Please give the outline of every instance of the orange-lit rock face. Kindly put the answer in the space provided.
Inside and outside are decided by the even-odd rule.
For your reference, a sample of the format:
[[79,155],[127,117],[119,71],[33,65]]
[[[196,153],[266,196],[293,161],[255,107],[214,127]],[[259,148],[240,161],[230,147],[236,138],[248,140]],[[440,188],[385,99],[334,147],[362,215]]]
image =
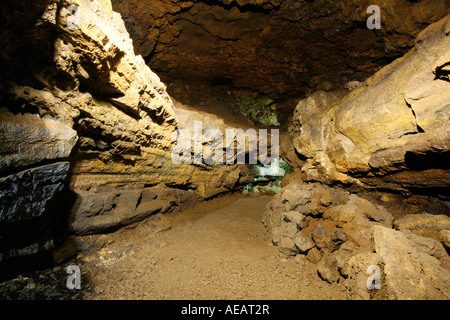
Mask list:
[[365,24],[370,15],[366,9],[374,3],[370,0],[332,1],[262,0],[222,1],[142,0],[113,0],[113,9],[121,13],[135,44],[135,50],[144,56],[152,69],[157,72],[164,82],[180,80],[191,83],[214,84],[227,84],[251,89],[275,96],[289,94],[297,98],[309,90],[338,88],[348,81],[365,79],[384,65],[403,54],[412,46],[414,37],[427,25],[440,19],[449,11],[449,3],[445,0],[409,1],[386,1],[380,4],[381,10],[381,30],[369,30]]

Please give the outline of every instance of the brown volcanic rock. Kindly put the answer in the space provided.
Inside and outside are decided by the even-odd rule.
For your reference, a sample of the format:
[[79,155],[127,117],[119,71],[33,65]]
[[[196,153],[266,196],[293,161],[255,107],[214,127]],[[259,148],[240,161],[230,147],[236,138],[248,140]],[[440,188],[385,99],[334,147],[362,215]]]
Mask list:
[[[138,186],[153,185],[163,182],[169,185],[188,185],[194,189],[200,187],[204,196],[209,197],[226,190],[234,185],[242,175],[235,167],[193,166],[189,164],[176,165],[171,158],[171,151],[174,144],[171,136],[180,125],[172,101],[159,77],[148,68],[141,56],[135,55],[133,46],[120,15],[113,11],[109,1],[96,2],[86,1],[65,2],[60,6],[49,0],[46,7],[40,7],[39,23],[27,29],[25,37],[39,36],[42,42],[53,48],[54,61],[41,67],[37,64],[19,79],[9,73],[10,65],[2,71],[5,78],[13,80],[3,83],[2,90],[6,93],[5,106],[14,113],[20,111],[19,104],[26,111],[59,120],[76,130],[79,140],[71,156],[71,189],[86,190],[92,187],[134,185]],[[13,62],[19,59],[11,53],[19,53],[18,41],[12,41],[1,50]],[[70,5],[78,7],[79,27],[71,27],[71,14],[68,10]],[[12,19],[2,26],[7,36],[19,28]],[[213,182],[204,191],[203,181]],[[47,37],[45,33],[51,33],[54,37]],[[11,4],[12,10],[17,8]]]
[[78,119],[78,129],[82,143],[75,156],[71,186],[76,189],[87,189],[92,186],[145,185],[155,185],[162,183],[169,185],[187,185],[198,190],[201,196],[207,198],[230,189],[240,179],[241,171],[235,167],[195,166],[188,164],[178,165],[172,161],[171,152],[174,145],[173,135],[177,129],[183,128],[183,118],[181,112],[177,113],[164,85],[159,79],[145,64],[141,56],[135,56],[132,45],[119,14],[112,12],[110,7],[103,7],[89,3],[84,9],[88,18],[96,22],[91,24],[87,21],[80,30],[67,31],[64,26],[64,18],[59,27],[66,42],[70,42],[74,48],[90,47],[90,51],[75,59],[84,62],[83,69],[88,70],[89,80],[79,81],[93,93],[101,91],[106,100],[94,98],[89,96],[85,97],[86,103],[79,105],[81,115]]
[[384,265],[384,275],[385,281],[383,284],[388,292],[388,299],[442,299],[447,300],[450,295],[449,289],[450,277],[450,272],[442,266],[439,260],[430,255],[414,242],[410,240],[401,232],[395,230],[377,226],[374,230],[373,240],[376,253],[382,258]]
[[62,121],[58,121],[48,118],[40,118],[39,116],[27,114],[21,115],[15,115],[3,109],[0,113],[0,143],[1,147],[0,170],[14,169],[31,165],[45,160],[67,158],[78,139],[76,131]]
[[405,1],[384,2],[381,8],[382,29],[374,31],[366,28],[366,21],[370,15],[365,11],[374,2],[367,0],[356,0],[340,2],[327,1],[267,0],[214,1],[156,0],[113,0],[113,8],[122,14],[132,38],[136,45],[136,51],[144,56],[151,67],[166,81],[181,80],[191,83],[232,83],[236,86],[254,89],[271,95],[288,94],[298,97],[311,89],[340,87],[349,80],[363,80],[394,58],[406,52],[413,44],[414,39],[425,26],[442,18],[450,8],[447,0]]
[[[64,187],[69,169],[69,162],[55,162],[14,173],[0,178],[0,237],[1,241],[0,252],[0,278],[7,277],[23,268],[30,269],[30,261],[26,260],[29,255],[35,263],[49,263],[43,257],[47,256],[50,251],[54,246],[54,229],[59,217],[55,212],[55,200],[58,194]],[[58,208],[60,215],[62,208]]]
[[139,221],[152,215],[158,213],[164,213],[174,208],[181,209],[195,202],[200,197],[192,190],[180,190],[166,187],[162,184],[157,186],[143,189],[125,190],[118,190],[115,188],[105,188],[97,192],[81,191],[77,191],[74,204],[69,215],[69,228],[73,233],[85,235],[114,230],[131,223]]

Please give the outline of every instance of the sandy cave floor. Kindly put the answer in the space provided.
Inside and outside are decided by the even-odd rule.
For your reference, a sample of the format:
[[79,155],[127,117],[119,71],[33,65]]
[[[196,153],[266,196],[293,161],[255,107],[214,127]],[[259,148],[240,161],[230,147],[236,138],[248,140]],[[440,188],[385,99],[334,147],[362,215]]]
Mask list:
[[[268,195],[250,197],[235,193],[204,202],[184,211],[154,216],[141,222],[106,235],[85,236],[76,240],[81,250],[76,258],[52,269],[20,276],[0,285],[0,297],[10,299],[107,299],[216,300],[312,300],[348,299],[344,286],[340,284],[331,285],[319,278],[315,265],[302,257],[285,259],[279,256],[277,248],[272,245],[269,235],[261,221],[266,206],[273,196]],[[70,290],[64,287],[68,276],[65,271],[66,265],[77,264],[81,270],[81,290]]]

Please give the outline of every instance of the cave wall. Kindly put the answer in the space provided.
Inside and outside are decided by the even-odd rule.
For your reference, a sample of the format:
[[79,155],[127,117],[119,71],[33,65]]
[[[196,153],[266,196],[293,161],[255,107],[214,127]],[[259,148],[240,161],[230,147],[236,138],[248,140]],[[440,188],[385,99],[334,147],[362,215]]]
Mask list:
[[448,129],[450,124],[450,86],[447,69],[450,62],[450,20],[448,16],[420,33],[412,50],[403,57],[383,68],[369,79],[360,87],[347,94],[341,91],[333,92],[319,91],[299,102],[294,113],[293,141],[297,152],[304,157],[305,163],[301,166],[300,175],[304,181],[321,181],[327,183],[339,182],[349,185],[354,184],[369,188],[375,188],[408,192],[427,192],[435,196],[440,194],[448,196],[448,187],[450,183],[449,164],[450,133]]
[[[450,224],[449,127],[450,116],[448,67],[450,63],[450,15],[424,29],[417,37],[414,48],[401,58],[384,67],[364,82],[346,91],[318,91],[299,102],[295,110],[291,137],[299,159],[296,171],[285,178],[281,190],[268,205],[263,217],[263,221],[282,257],[295,257],[296,261],[308,261],[316,265],[318,277],[331,284],[342,284],[351,299],[378,300],[393,299],[448,300],[450,296],[449,237]],[[367,276],[376,269],[379,276],[378,288],[370,287]]]
[[[55,235],[66,230],[71,233],[84,234],[109,231],[144,218],[152,214],[186,206],[199,198],[207,198],[246,183],[250,176],[246,166],[236,165],[229,166],[177,164],[172,161],[173,133],[183,126],[183,117],[178,117],[172,101],[159,77],[148,67],[141,56],[135,55],[132,41],[119,14],[113,11],[110,1],[49,1],[26,1],[1,4],[1,86],[0,139],[1,143],[0,262],[5,275],[17,267],[16,262],[24,257],[42,253],[47,256],[55,244]],[[204,121],[214,123],[214,119],[204,116]],[[190,116],[200,118],[198,114]]]

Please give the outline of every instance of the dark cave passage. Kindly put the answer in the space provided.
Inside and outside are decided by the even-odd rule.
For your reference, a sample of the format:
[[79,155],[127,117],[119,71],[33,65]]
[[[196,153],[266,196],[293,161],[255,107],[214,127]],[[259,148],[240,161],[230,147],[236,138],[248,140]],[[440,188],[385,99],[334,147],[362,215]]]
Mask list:
[[[29,0],[0,4],[0,248],[0,298],[15,299],[449,299],[450,197],[449,82],[450,8],[447,0],[390,1],[375,6],[380,14],[366,1],[226,0],[45,0],[38,3]],[[69,265],[85,286],[74,291],[67,282]],[[368,270],[379,272],[381,288],[365,287]],[[372,20],[381,22],[377,28],[369,27]]]

